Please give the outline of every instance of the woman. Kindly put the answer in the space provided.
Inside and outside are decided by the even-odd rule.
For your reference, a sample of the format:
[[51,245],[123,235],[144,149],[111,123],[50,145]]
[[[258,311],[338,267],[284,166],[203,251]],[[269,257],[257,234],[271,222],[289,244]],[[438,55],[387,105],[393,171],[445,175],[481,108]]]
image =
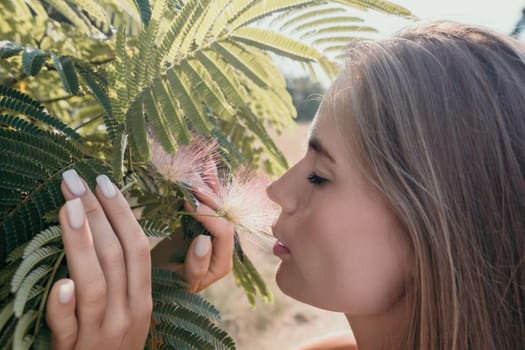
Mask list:
[[[384,41],[360,43],[350,49],[348,64],[325,96],[313,125],[307,153],[297,164],[269,187],[268,194],[281,208],[281,213],[273,228],[277,241],[273,252],[282,259],[276,277],[279,287],[291,297],[315,306],[345,313],[360,350],[397,349],[457,350],[464,349],[521,349],[525,343],[525,287],[523,270],[525,258],[525,48],[517,41],[486,30],[448,22],[435,22],[410,29]],[[56,312],[72,315],[75,304],[79,311],[91,300],[80,301],[80,281],[73,275],[79,300],[61,304],[55,288],[50,296],[48,318],[56,340],[64,333]],[[206,254],[219,255],[222,249],[231,251],[231,228],[222,222],[206,219],[205,225],[213,235],[213,248]],[[147,284],[149,275],[133,271],[135,255],[129,252],[125,273],[102,267],[106,280],[127,274],[129,286],[136,277]],[[148,309],[137,311],[141,326],[134,339],[142,344],[146,334]],[[91,332],[93,328],[79,316],[76,345],[82,347],[82,332]],[[311,349],[355,347],[344,341],[313,345]],[[132,218],[124,209],[116,216],[102,203],[113,226],[120,228],[117,216]],[[228,268],[231,262],[228,256],[213,259],[208,271],[214,271],[213,263]],[[98,320],[112,305],[109,298],[106,306],[98,309]],[[130,331],[117,333],[115,338],[129,340]],[[208,212],[214,203],[205,203],[197,209]],[[147,262],[146,249],[129,250],[143,252],[137,257]],[[203,287],[223,273],[206,278]],[[67,228],[65,214],[61,213],[61,223]],[[127,258],[126,241],[122,238],[121,243]],[[64,238],[67,254],[68,245],[66,232]]]

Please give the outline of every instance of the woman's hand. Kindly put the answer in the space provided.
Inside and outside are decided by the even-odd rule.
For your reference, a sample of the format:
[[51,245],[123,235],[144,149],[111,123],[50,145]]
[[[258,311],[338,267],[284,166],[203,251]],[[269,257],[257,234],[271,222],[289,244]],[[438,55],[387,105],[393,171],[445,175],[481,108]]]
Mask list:
[[73,169],[65,172],[62,188],[66,203],[59,212],[59,218],[68,268],[71,278],[57,281],[54,285],[48,298],[46,320],[52,332],[53,349],[143,349],[149,329],[152,309],[151,282],[151,265],[149,243],[125,199],[105,175],[97,177],[96,195],[91,192],[86,184]]
[[234,243],[234,228],[226,219],[217,216],[216,210],[217,205],[209,194],[219,192],[219,181],[216,173],[206,175],[207,182],[193,181],[193,191],[197,200],[197,207],[195,211],[189,204],[185,205],[187,211],[194,212],[194,218],[202,224],[211,235],[202,234],[196,237],[188,248],[183,264],[169,262],[174,250],[184,242],[174,239],[164,239],[152,252],[153,265],[171,270],[180,273],[188,285],[188,289],[193,292],[201,291],[230,272],[233,265],[232,259]]

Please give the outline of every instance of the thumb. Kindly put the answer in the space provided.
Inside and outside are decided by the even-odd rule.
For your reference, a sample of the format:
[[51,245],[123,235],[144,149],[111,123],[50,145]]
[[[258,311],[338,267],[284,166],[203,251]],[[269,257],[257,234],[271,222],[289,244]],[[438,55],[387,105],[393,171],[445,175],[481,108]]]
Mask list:
[[196,292],[201,289],[200,284],[208,272],[210,266],[211,252],[211,237],[208,235],[201,234],[194,239],[187,252],[184,265],[184,278],[189,287],[189,291]]
[[76,306],[74,282],[70,279],[61,279],[54,283],[48,298],[46,316],[46,320],[52,334],[52,346],[53,350],[68,350],[73,349],[77,338],[78,328],[78,322],[75,313],[75,306]]

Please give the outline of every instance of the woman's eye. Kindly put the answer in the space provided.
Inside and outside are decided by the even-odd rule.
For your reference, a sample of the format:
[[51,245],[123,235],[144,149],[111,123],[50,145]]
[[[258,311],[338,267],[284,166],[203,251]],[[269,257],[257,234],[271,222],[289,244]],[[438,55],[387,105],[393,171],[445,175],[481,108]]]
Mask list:
[[314,172],[307,177],[307,180],[311,183],[316,185],[320,185],[326,182],[328,180],[324,178],[320,176],[319,176]]

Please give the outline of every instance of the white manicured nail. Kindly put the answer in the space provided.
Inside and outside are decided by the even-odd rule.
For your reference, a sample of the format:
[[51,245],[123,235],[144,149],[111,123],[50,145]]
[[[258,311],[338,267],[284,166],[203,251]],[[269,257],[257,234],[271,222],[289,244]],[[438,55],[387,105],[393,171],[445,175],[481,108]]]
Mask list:
[[72,200],[66,201],[66,205],[67,215],[70,226],[74,229],[79,229],[83,225],[84,221],[84,211],[82,203],[79,197]]
[[97,184],[99,185],[102,192],[105,197],[109,199],[114,198],[115,198],[117,194],[114,186],[110,180],[106,175],[98,175],[96,179]]
[[204,256],[209,252],[211,245],[211,238],[209,235],[205,235],[201,234],[196,239],[197,241],[195,245],[195,255],[199,257],[203,257]]
[[191,198],[194,210],[196,211],[198,208],[200,204],[200,202],[197,198],[196,196],[192,195]]
[[85,192],[86,191],[84,186],[78,174],[74,169],[72,169],[65,171],[62,175],[62,176],[66,185],[72,194],[76,195],[77,196],[82,196]]
[[70,302],[71,301],[74,294],[74,283],[72,280],[68,280],[68,281],[64,283],[59,286],[58,295],[59,303],[62,304],[66,304]]

